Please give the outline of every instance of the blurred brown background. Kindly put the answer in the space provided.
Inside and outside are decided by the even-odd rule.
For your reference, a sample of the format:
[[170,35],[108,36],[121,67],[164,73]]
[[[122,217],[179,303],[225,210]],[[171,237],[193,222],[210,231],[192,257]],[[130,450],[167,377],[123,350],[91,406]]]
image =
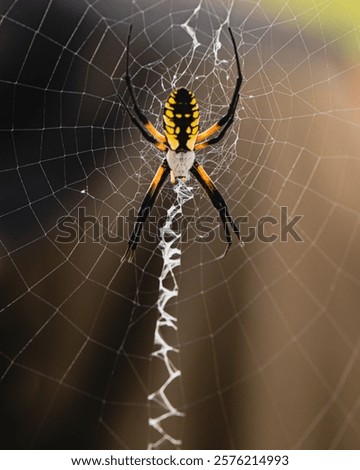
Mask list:
[[[170,423],[186,449],[274,448],[293,449],[359,449],[360,436],[359,193],[359,59],[346,44],[357,43],[359,25],[347,16],[346,31],[332,29],[325,14],[306,5],[304,14],[259,2],[203,2],[201,10],[193,12],[198,2],[136,2],[101,0],[92,6],[82,1],[0,1],[1,189],[0,425],[3,448],[146,448],[149,441],[147,398],[157,373],[151,358],[161,257],[155,243],[142,240],[134,264],[118,267],[127,242],[95,243],[90,231],[82,243],[57,244],[57,220],[85,206],[89,215],[115,217],[139,206],[158,162],[157,152],[144,143],[115,98],[117,87],[125,97],[123,52],[129,23],[133,23],[132,74],[139,102],[158,126],[162,102],[168,97],[177,63],[185,83],[196,91],[205,123],[218,119],[235,83],[234,69],[228,70],[233,54],[225,26],[220,37],[220,58],[228,61],[213,74],[214,54],[210,54],[214,33],[229,16],[239,47],[244,78],[237,120],[226,144],[199,157],[216,181],[234,216],[247,216],[252,226],[265,214],[279,218],[280,206],[288,206],[289,216],[304,215],[297,227],[304,242],[250,242],[243,249],[234,245],[225,259],[219,259],[225,244],[218,236],[209,244],[184,243],[177,301],[169,307],[178,319],[182,387],[173,391],[173,399],[187,415],[180,423]],[[210,203],[194,182],[195,198],[184,211],[191,216],[215,215]],[[175,199],[169,182],[159,199],[147,230],[156,230],[158,220]],[[187,22],[195,29],[200,45],[187,63],[193,40],[181,25]],[[329,14],[337,2],[329,2]]]

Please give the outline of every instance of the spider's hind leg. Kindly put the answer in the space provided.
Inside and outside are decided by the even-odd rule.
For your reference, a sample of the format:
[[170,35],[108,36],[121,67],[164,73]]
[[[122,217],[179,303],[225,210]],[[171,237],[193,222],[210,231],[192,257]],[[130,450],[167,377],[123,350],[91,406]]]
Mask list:
[[192,173],[199,182],[206,192],[215,208],[219,211],[219,214],[224,228],[227,244],[227,248],[224,254],[225,255],[228,251],[232,243],[232,239],[230,230],[229,225],[231,226],[235,234],[239,240],[242,246],[244,244],[241,240],[239,227],[237,225],[233,220],[230,214],[226,203],[220,193],[211,179],[202,166],[196,161],[191,169]]
[[124,254],[121,259],[121,262],[128,261],[126,262],[132,263],[134,258],[135,248],[137,247],[131,247],[129,244],[126,251]]
[[151,183],[138,213],[136,223],[128,242],[128,246],[126,251],[122,258],[122,261],[126,260],[130,263],[133,259],[135,250],[140,240],[143,225],[147,219],[151,209],[155,202],[156,198],[170,171],[166,158],[158,169]]

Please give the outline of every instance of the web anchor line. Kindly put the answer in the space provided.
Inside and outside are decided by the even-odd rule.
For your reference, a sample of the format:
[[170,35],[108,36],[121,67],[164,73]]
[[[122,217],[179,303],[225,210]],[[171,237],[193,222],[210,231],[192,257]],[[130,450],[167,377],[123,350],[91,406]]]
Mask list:
[[[173,346],[168,334],[170,328],[176,334],[178,329],[177,324],[177,318],[166,311],[169,300],[178,296],[178,285],[176,279],[175,270],[181,265],[181,251],[179,247],[181,234],[174,229],[173,225],[176,218],[182,215],[182,207],[185,202],[193,198],[192,188],[179,179],[174,188],[176,195],[176,202],[168,209],[166,220],[160,231],[160,241],[159,246],[162,252],[163,265],[159,280],[159,295],[157,303],[158,317],[155,325],[153,358],[158,358],[162,366],[162,372],[163,382],[158,389],[148,396],[148,401],[156,406],[158,413],[157,417],[149,417],[148,424],[158,438],[155,442],[149,442],[148,449],[158,449],[168,444],[180,449],[182,443],[181,439],[174,437],[171,432],[164,429],[166,422],[186,416],[183,412],[179,411],[168,396],[169,387],[174,391],[174,383],[181,378],[181,372],[170,357],[176,357],[180,350]],[[166,287],[165,284],[169,286],[169,280],[171,287]]]

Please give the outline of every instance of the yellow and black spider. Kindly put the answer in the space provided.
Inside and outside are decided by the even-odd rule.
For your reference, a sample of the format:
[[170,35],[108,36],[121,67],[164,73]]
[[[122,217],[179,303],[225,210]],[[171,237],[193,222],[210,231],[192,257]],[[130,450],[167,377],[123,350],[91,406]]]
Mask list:
[[[195,151],[205,148],[218,142],[222,139],[233,121],[241,87],[242,77],[237,49],[232,31],[229,26],[229,31],[235,54],[238,75],[232,98],[226,114],[214,124],[204,131],[199,133],[199,110],[196,98],[192,92],[184,88],[177,89],[172,92],[166,102],[163,117],[164,135],[160,133],[146,117],[138,106],[133,89],[129,72],[129,47],[132,27],[130,26],[127,40],[126,61],[126,83],[134,108],[134,115],[119,94],[120,99],[135,126],[139,129],[144,138],[166,154],[151,183],[138,213],[134,229],[128,241],[128,246],[123,258],[131,261],[140,238],[143,225],[147,218],[159,192],[169,174],[172,184],[178,178],[187,179],[190,171],[199,182],[206,192],[214,206],[219,212],[223,225],[227,242],[227,252],[232,242],[229,224],[240,241],[239,228],[230,215],[226,203],[209,176],[195,158]],[[211,136],[220,130],[217,136],[207,140]]]

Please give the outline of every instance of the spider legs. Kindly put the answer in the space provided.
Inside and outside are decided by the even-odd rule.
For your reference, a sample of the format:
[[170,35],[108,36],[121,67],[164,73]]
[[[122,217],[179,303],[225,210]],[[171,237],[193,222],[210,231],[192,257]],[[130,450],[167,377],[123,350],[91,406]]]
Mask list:
[[170,171],[169,165],[165,159],[158,169],[151,183],[138,213],[136,223],[128,242],[128,246],[126,251],[122,258],[122,261],[126,259],[127,261],[131,262],[133,258],[135,250],[140,240],[143,225],[147,219],[151,209],[152,208],[159,193]]
[[126,54],[126,70],[125,79],[126,83],[134,109],[134,115],[124,101],[122,97],[118,94],[118,98],[119,98],[134,125],[138,128],[145,139],[163,151],[167,150],[166,139],[164,135],[159,132],[143,113],[138,105],[133,88],[129,70],[129,54],[132,25],[130,25],[127,41]]
[[[166,157],[158,169],[152,181],[138,213],[134,229],[130,237],[127,249],[122,259],[132,260],[136,248],[139,242],[143,226],[166,179],[170,174],[172,184],[176,180],[174,167],[170,167]],[[235,55],[237,70],[237,80],[229,106],[225,115],[214,124],[204,131],[198,134],[189,151],[201,149],[219,142],[224,136],[234,119],[236,108],[239,100],[242,77],[239,58],[234,37],[232,31],[229,26],[229,32]],[[126,69],[125,80],[133,106],[131,111],[119,94],[119,98],[134,125],[138,128],[145,139],[163,152],[172,148],[166,137],[158,131],[143,113],[137,103],[130,76],[129,66],[131,26],[127,37],[126,58]],[[241,242],[238,226],[231,217],[226,203],[209,176],[196,160],[190,170],[206,192],[212,203],[219,213],[224,228],[227,244],[226,254],[231,245],[232,241],[230,227]],[[209,138],[218,132],[217,137]]]
[[227,206],[223,198],[213,182],[202,166],[196,161],[195,161],[190,171],[199,182],[206,192],[211,201],[213,205],[219,212],[220,217],[224,228],[227,244],[227,248],[224,254],[225,255],[229,249],[232,243],[232,239],[230,231],[229,226],[231,226],[235,234],[241,243],[240,231],[237,225],[233,220],[230,214]]
[[[235,87],[231,101],[226,114],[219,120],[214,124],[204,131],[198,134],[196,141],[195,150],[199,150],[205,148],[218,142],[225,136],[227,130],[233,122],[237,105],[238,104],[240,88],[242,83],[243,79],[240,66],[240,62],[234,37],[231,29],[229,26],[229,31],[234,50],[237,68],[237,75],[238,75]],[[209,140],[206,140],[214,134],[221,129],[221,131],[217,137],[213,138]]]

